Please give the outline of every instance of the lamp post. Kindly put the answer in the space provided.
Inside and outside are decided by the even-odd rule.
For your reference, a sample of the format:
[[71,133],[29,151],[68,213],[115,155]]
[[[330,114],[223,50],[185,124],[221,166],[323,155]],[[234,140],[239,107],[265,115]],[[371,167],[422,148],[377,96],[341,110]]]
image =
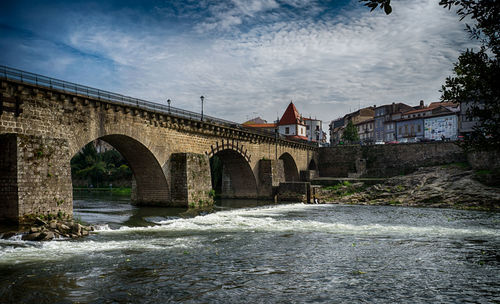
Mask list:
[[168,109],[169,115],[171,112],[171,106],[170,108],[171,101],[169,98],[167,101],[168,105]]
[[203,104],[205,97],[203,96],[200,97],[201,101],[201,121],[203,121]]

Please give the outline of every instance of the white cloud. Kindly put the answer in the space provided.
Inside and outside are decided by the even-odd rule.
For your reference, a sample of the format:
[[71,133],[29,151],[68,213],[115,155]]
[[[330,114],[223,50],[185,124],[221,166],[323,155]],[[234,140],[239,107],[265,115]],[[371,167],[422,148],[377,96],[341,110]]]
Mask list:
[[[310,18],[283,19],[279,5],[286,1],[263,0],[247,1],[237,0],[210,7],[210,16],[191,31],[174,34],[168,31],[154,30],[127,31],[111,24],[109,18],[94,17],[73,32],[67,42],[74,48],[112,61],[115,65],[109,89],[156,101],[172,99],[174,105],[199,112],[199,95],[206,96],[206,114],[236,121],[244,121],[251,112],[270,120],[275,119],[277,111],[280,116],[292,98],[304,115],[316,116],[326,123],[358,107],[400,101],[416,105],[421,98],[431,103],[439,98],[439,88],[449,74],[460,49],[472,45],[454,13],[439,7],[436,0],[399,1],[393,4],[394,11],[389,17],[378,11],[370,13],[367,8],[348,10],[332,19],[324,18],[320,21]],[[302,8],[308,3],[311,16],[323,9],[301,0],[288,0],[286,4]],[[247,25],[245,32],[238,29],[241,25]],[[269,22],[252,22],[264,18]]]

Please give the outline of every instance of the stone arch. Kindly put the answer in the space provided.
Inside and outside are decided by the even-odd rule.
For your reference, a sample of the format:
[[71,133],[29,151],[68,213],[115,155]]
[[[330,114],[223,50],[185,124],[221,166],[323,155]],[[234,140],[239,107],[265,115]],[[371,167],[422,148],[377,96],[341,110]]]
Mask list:
[[210,151],[206,152],[206,153],[210,159],[211,158],[218,153],[225,150],[232,150],[237,153],[240,154],[249,164],[251,161],[251,156],[248,152],[244,145],[241,145],[238,141],[232,140],[226,140],[225,142],[224,138],[220,143],[216,141],[215,145],[211,145],[211,147]]
[[245,155],[233,149],[222,149],[211,155],[218,157],[222,163],[221,186],[219,190],[222,198],[254,198],[258,197],[258,191],[256,179],[249,162]]
[[[134,175],[135,181],[135,185],[133,185],[133,194],[132,199],[136,204],[153,205],[168,205],[170,198],[170,193],[167,179],[162,169],[161,165],[153,153],[141,142],[127,135],[115,134],[110,134],[96,138],[104,141],[108,143],[112,146],[127,160]],[[84,146],[82,145],[80,149]]]
[[297,166],[295,161],[291,155],[289,153],[285,152],[278,158],[283,161],[284,172],[285,176],[285,181],[289,182],[292,181],[299,181],[299,176]]
[[312,160],[310,161],[308,166],[308,170],[312,170],[315,171],[317,170],[317,166],[315,161],[314,159],[310,159]]

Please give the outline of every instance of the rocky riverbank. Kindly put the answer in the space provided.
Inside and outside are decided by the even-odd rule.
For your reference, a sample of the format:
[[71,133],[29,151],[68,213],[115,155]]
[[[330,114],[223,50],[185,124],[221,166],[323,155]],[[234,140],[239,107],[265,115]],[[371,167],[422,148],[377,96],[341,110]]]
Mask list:
[[411,174],[403,176],[399,176],[388,179],[384,183],[371,186],[367,186],[362,183],[346,183],[334,186],[326,187],[317,190],[317,198],[324,203],[364,204],[368,205],[392,205],[430,207],[484,210],[500,211],[500,188],[485,185],[478,181],[477,172],[465,166],[459,164],[455,165],[428,167],[422,168]]
[[48,241],[60,238],[78,238],[87,236],[94,230],[94,226],[86,226],[72,220],[55,219],[47,220],[37,217],[31,223],[23,225],[19,231],[13,231],[7,232],[2,235],[2,239],[8,239],[15,235],[20,234],[22,235],[22,240],[33,241]]

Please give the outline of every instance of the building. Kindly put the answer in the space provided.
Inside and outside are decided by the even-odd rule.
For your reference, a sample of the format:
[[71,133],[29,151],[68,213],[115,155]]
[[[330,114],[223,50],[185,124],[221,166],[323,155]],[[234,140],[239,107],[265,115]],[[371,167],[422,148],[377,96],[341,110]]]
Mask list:
[[252,128],[275,133],[276,131],[280,134],[290,139],[296,139],[316,142],[321,145],[326,143],[326,134],[322,129],[322,121],[317,119],[307,118],[303,118],[298,111],[292,101],[290,103],[280,119],[273,123],[269,123],[261,118],[259,117],[250,120],[242,124],[245,128]]
[[355,126],[356,127],[360,140],[360,142],[365,144],[369,144],[374,142],[374,118],[366,120],[356,123]]
[[[443,103],[435,102],[426,107],[421,107],[420,109],[408,111],[401,114],[401,119],[396,120],[397,130],[397,140],[400,142],[416,142],[424,139],[435,140],[441,140],[443,136],[447,139],[451,139],[456,140],[457,136],[456,132],[451,132],[449,127],[454,125],[458,130],[458,126],[451,117],[456,116],[459,110],[458,104],[454,103]],[[437,119],[437,117],[448,117],[443,120],[441,119]],[[428,132],[425,131],[429,128]]]
[[447,113],[436,114],[434,117],[431,117],[424,119],[424,138],[431,140],[458,140],[458,117],[457,113],[450,111]]
[[[464,136],[462,137],[470,136],[474,129],[479,123],[479,119],[476,117],[471,117],[467,113],[471,108],[474,104],[471,102],[460,102],[460,108],[458,117],[459,129],[459,136]],[[483,108],[483,104],[479,104],[478,106],[479,108]]]
[[308,140],[305,121],[299,113],[294,104],[291,101],[278,123],[278,132],[284,135],[289,138],[296,139]]
[[[331,145],[337,145],[343,143],[342,138],[343,132],[350,120],[356,127],[366,121],[373,120],[374,114],[374,107],[366,107],[345,115],[344,117],[338,119],[331,122],[330,127],[330,139]],[[368,125],[365,127],[369,127],[369,123]]]
[[402,113],[409,111],[414,110],[414,108],[410,106],[403,103],[393,103],[389,105],[383,105],[375,108],[374,121],[374,138],[375,142],[390,142],[396,140],[396,123],[393,119],[393,116]]
[[330,145],[337,145],[341,142],[341,138],[343,133],[344,123],[344,117],[342,117],[332,121],[331,122],[329,126],[330,138]]
[[260,124],[265,124],[268,122],[260,117],[256,117],[256,118],[251,119],[243,123],[243,125],[247,125]]
[[312,141],[320,143],[325,143],[326,141],[326,134],[323,132],[322,127],[322,121],[317,119],[308,118],[304,118],[304,119],[306,126],[306,135],[309,141]]
[[277,124],[275,123],[267,123],[267,121],[266,121],[263,123],[252,123],[249,121],[242,124],[245,127],[251,129],[256,129],[264,131],[273,133],[276,132],[276,128]]

